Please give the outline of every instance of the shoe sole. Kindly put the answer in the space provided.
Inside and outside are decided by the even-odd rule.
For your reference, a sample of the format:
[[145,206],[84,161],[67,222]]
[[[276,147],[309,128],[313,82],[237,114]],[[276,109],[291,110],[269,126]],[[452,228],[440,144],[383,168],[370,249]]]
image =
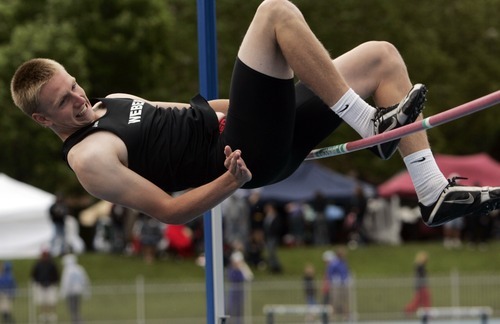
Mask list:
[[[414,122],[422,112],[424,108],[424,104],[426,100],[427,88],[422,84],[416,84],[412,89],[407,95],[404,100],[403,108],[403,113],[409,117],[404,122],[400,127],[407,125]],[[387,160],[394,154],[401,139],[397,139],[371,148],[381,159]],[[390,153],[388,155],[384,155],[382,150],[380,149],[383,144],[386,149],[383,151],[387,151]],[[389,131],[395,129],[395,127],[392,127],[385,130],[381,134]],[[395,113],[393,114],[397,114],[399,109],[394,109]],[[404,104],[405,106],[409,103],[413,103],[407,106],[405,110]],[[413,94],[417,98],[411,98]]]
[[[424,108],[424,104],[426,100],[427,88],[422,84],[417,84],[408,94],[405,98],[402,110],[403,113],[409,117],[399,127],[407,125],[414,122],[423,110]],[[395,112],[387,117],[393,117],[398,114],[399,107],[393,110]],[[395,128],[387,128],[383,133],[391,130]],[[410,98],[415,94],[416,98]],[[409,106],[408,103],[412,103]]]
[[[427,89],[424,84],[420,84],[420,86],[416,92],[417,98],[412,100],[407,100],[405,104],[409,102],[414,102],[414,100],[416,101],[416,106],[419,108],[413,109],[415,107],[411,105],[407,107],[408,108],[402,112],[408,116],[408,117],[403,126],[414,122],[419,115],[420,115],[424,108],[424,104],[426,100]],[[415,91],[412,91],[409,95],[410,98],[413,93],[415,93]],[[407,111],[407,110],[411,110],[409,115]]]
[[[430,215],[429,219],[424,221],[427,225],[433,227],[441,225],[450,221],[456,218],[474,215],[478,216],[483,215],[487,215],[493,211],[500,208],[500,189],[495,189],[491,190],[482,190],[479,194],[483,195],[488,194],[488,197],[484,197],[485,201],[479,204],[474,210],[463,213],[458,215],[449,213],[440,215],[438,220],[436,220],[436,215]],[[444,201],[440,204],[447,203],[451,203],[451,201]],[[491,197],[492,193],[495,197]],[[487,187],[481,187],[484,188],[489,188]],[[465,189],[467,187],[462,187]]]
[[486,201],[480,204],[480,205],[478,209],[478,213],[485,215],[495,210],[500,209],[500,189],[498,190],[494,190],[498,193],[496,193],[497,197],[491,198],[491,193],[494,191],[490,191],[489,196],[490,194],[490,198]]

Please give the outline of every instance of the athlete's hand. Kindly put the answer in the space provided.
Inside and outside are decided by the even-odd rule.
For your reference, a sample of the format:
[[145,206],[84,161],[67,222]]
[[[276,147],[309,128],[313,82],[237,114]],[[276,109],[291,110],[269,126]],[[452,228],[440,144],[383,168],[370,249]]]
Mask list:
[[252,175],[241,156],[241,151],[239,150],[232,151],[231,147],[225,145],[224,152],[226,157],[224,165],[240,184],[241,186],[252,179]]

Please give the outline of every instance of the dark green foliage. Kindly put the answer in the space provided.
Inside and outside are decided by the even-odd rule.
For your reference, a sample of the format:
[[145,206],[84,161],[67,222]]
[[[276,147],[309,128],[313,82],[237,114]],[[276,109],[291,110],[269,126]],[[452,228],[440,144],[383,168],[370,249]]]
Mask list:
[[[8,89],[11,76],[18,65],[27,59],[38,56],[51,57],[63,63],[85,88],[89,96],[98,97],[114,92],[130,92],[153,100],[186,101],[198,91],[198,72],[196,0],[5,0],[0,3],[0,100],[1,106],[0,129],[0,171],[50,191],[65,190],[82,191],[73,175],[60,159],[60,142],[54,135],[34,124],[13,106]],[[323,1],[295,0],[311,27],[334,57],[363,42],[370,40],[386,40],[396,45],[406,62],[413,81],[427,84],[430,90],[425,115],[432,115],[500,89],[500,0],[427,0],[415,2],[380,0]],[[435,153],[462,154],[486,152],[500,161],[500,109],[495,107],[429,131]],[[232,66],[245,31],[260,1],[217,0],[218,63],[220,97],[228,97]],[[387,162],[378,161],[370,152],[359,152],[321,162],[344,173],[354,169],[364,178],[378,183],[399,171],[404,166],[398,156]],[[323,145],[331,145],[357,139],[357,135],[344,126]]]

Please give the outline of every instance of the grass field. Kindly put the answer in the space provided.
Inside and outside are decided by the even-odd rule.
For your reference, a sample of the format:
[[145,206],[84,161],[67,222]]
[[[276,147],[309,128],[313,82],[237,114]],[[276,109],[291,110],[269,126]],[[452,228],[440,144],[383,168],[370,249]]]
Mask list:
[[[169,258],[160,259],[155,264],[147,264],[138,256],[128,256],[94,253],[87,253],[79,257],[80,262],[87,270],[92,282],[97,288],[93,290],[92,298],[85,302],[84,311],[85,318],[90,322],[104,323],[112,320],[122,322],[133,319],[137,311],[137,294],[134,285],[138,277],[142,277],[147,285],[147,293],[144,298],[144,312],[150,324],[152,318],[162,318],[167,315],[171,318],[185,318],[186,314],[198,319],[205,317],[204,269],[196,265],[193,259],[180,260]],[[411,296],[413,281],[413,258],[418,251],[425,250],[430,254],[428,269],[429,275],[435,277],[445,277],[457,270],[461,276],[498,276],[500,272],[500,242],[494,242],[480,249],[465,247],[459,250],[446,250],[440,242],[418,244],[414,243],[397,246],[371,245],[348,251],[348,260],[351,270],[359,281],[374,279],[377,286],[366,289],[361,289],[357,291],[358,311],[372,315],[384,311],[397,313]],[[279,249],[279,255],[285,271],[281,274],[272,274],[265,270],[255,270],[255,279],[252,285],[252,302],[251,309],[254,316],[262,316],[262,306],[269,303],[300,303],[303,299],[301,280],[305,263],[312,263],[317,270],[317,277],[320,281],[324,267],[321,257],[324,251],[333,247],[295,247]],[[27,288],[30,270],[35,260],[13,260],[15,275],[20,288]],[[445,280],[445,286],[439,287],[441,280],[434,283],[433,299],[445,306],[450,300],[449,280]],[[27,318],[26,297],[19,297],[16,314],[19,323]],[[485,305],[495,305],[500,298],[500,291],[490,296]],[[469,287],[462,297],[464,301],[471,296],[483,293]],[[68,320],[64,307],[59,307],[58,311],[61,321]],[[264,322],[254,317],[254,323]],[[197,323],[197,320],[185,320],[189,323]],[[394,281],[402,283],[393,285]]]
[[[440,242],[403,244],[399,246],[371,245],[348,251],[348,261],[350,268],[358,278],[385,278],[413,276],[413,260],[416,253],[421,250],[427,251],[430,257],[428,267],[429,275],[447,275],[453,270],[457,270],[464,274],[500,274],[500,242],[495,241],[480,249],[466,247],[456,250],[445,249]],[[78,257],[79,261],[87,270],[93,282],[98,283],[109,283],[125,281],[129,281],[141,275],[149,280],[170,283],[204,281],[204,270],[195,264],[194,259],[181,260],[168,258],[162,259],[153,264],[145,264],[140,257],[95,253],[87,253]],[[282,274],[274,275],[264,270],[255,272],[257,280],[293,280],[302,276],[305,263],[312,263],[318,271],[324,267],[321,258],[323,251],[336,247],[295,247],[291,248],[281,248],[278,253],[284,269]],[[25,285],[29,278],[29,272],[35,260],[13,260],[14,272],[19,285]]]

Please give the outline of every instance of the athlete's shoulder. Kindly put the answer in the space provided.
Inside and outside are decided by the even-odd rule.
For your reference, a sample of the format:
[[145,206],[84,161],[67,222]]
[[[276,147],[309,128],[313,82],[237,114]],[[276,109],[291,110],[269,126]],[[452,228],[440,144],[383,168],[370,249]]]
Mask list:
[[88,170],[98,166],[102,163],[110,163],[113,161],[119,161],[123,164],[127,164],[126,157],[127,150],[122,140],[114,134],[110,132],[96,132],[89,135],[73,146],[68,153],[67,159],[69,164],[74,171],[81,170]]

